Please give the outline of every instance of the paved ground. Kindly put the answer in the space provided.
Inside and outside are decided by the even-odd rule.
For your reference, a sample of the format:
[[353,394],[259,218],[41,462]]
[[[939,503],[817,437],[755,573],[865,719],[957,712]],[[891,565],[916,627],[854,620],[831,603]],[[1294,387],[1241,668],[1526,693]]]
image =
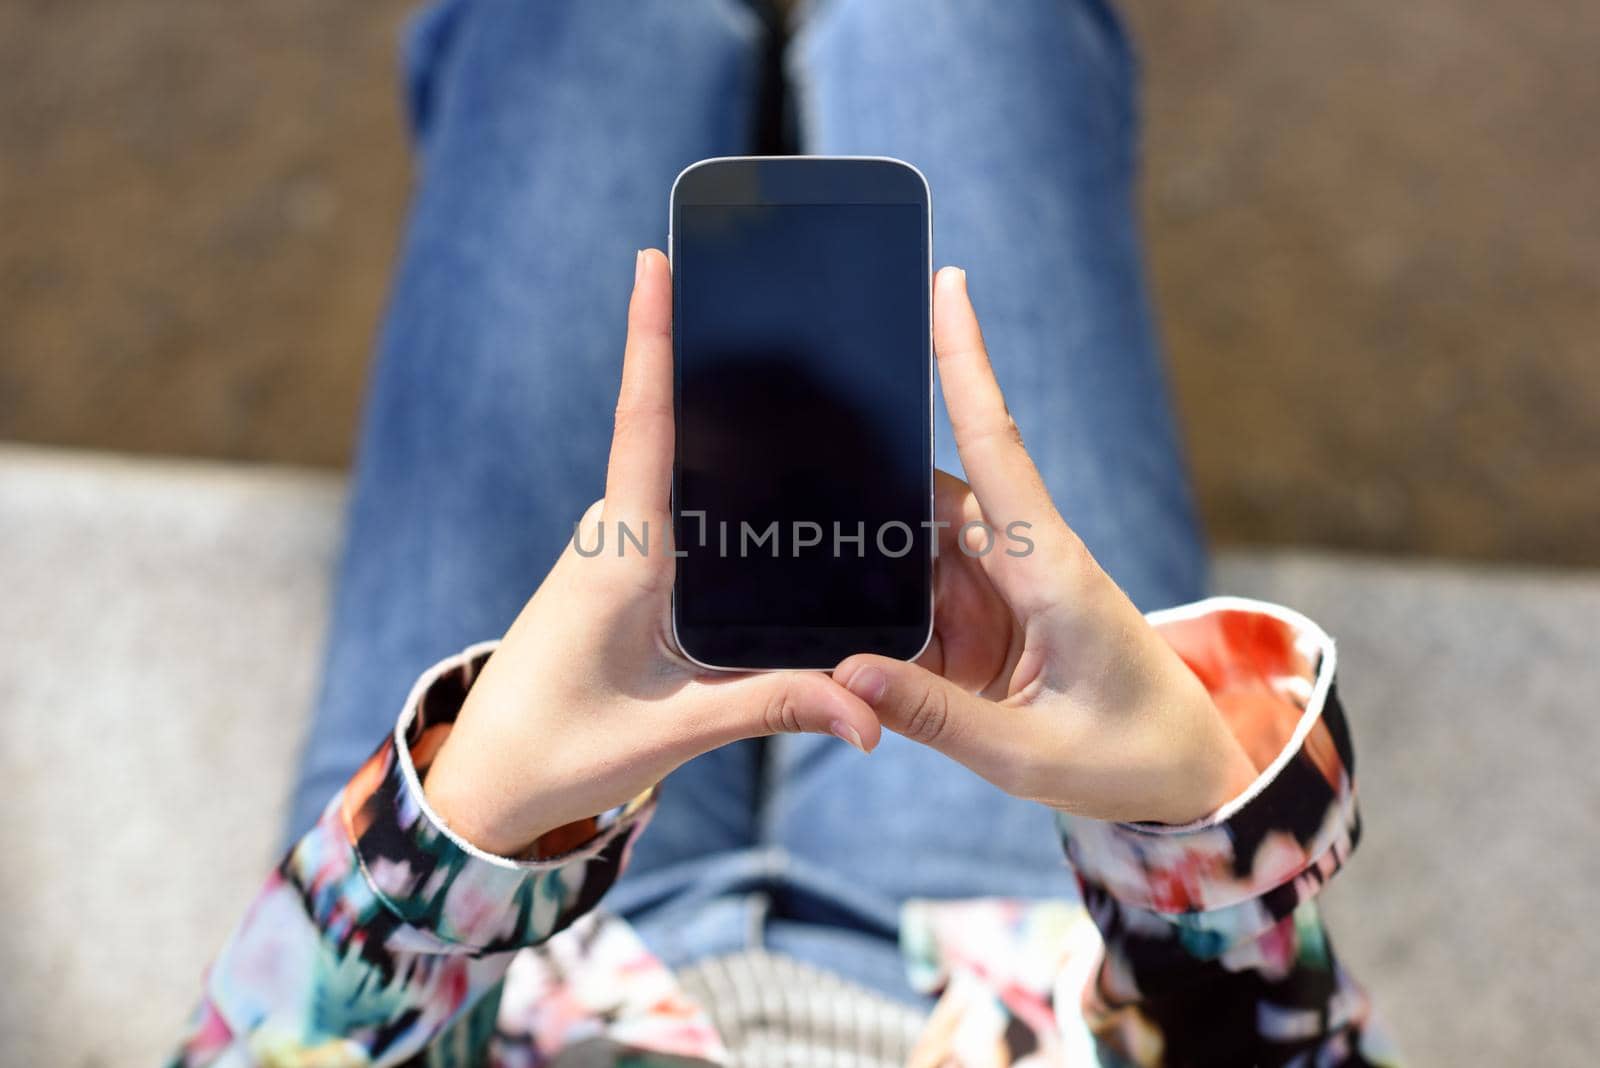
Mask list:
[[1600,565],[1600,361],[1600,216],[1593,210],[1593,177],[1600,162],[1599,6],[1577,0],[1521,6],[1432,0],[1267,4],[1134,0],[1129,6],[1146,45],[1148,133],[1146,211],[1162,317],[1207,517],[1222,539]]
[[[1335,546],[1511,560],[1600,564],[1600,363],[1600,235],[1591,188],[1600,154],[1600,7],[1585,0],[1546,0],[1538,5],[1368,0],[1332,5],[1129,1],[1149,71],[1148,208],[1154,272],[1207,519],[1222,541]],[[297,0],[196,4],[180,0],[5,0],[0,5],[0,234],[0,438],[336,466],[345,461],[407,183],[395,88],[393,35],[411,0],[334,4]]]
[[[155,1062],[197,992],[200,971],[264,873],[313,680],[342,494],[337,477],[288,469],[144,462],[0,447],[0,780],[7,784],[6,820],[0,821],[0,976],[18,977],[0,1000],[0,1065],[113,1068]],[[1600,931],[1592,921],[1600,867],[1592,817],[1600,810],[1600,718],[1592,713],[1600,676],[1592,639],[1600,611],[1600,574],[1408,567],[1372,560],[1296,553],[1223,555],[1218,588],[1282,599],[1320,619],[1340,641],[1341,683],[1354,722],[1367,828],[1362,848],[1328,896],[1337,947],[1377,994],[1415,1065],[1591,1065],[1600,1041],[1593,996],[1600,987]]]

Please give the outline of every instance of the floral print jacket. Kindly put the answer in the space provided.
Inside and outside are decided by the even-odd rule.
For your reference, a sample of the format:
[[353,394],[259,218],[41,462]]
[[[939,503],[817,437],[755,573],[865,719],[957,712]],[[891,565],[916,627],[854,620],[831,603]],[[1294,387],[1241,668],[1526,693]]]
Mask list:
[[[1286,608],[1234,598],[1215,598],[1149,617],[1200,678],[1263,772],[1247,792],[1192,826],[1113,824],[1061,814],[1057,823],[1082,901],[909,901],[902,915],[901,940],[913,985],[940,996],[909,1064],[958,1068],[1094,1065],[1390,1065],[1396,1062],[1364,994],[1334,958],[1314,897],[1352,853],[1359,831],[1350,734],[1336,694],[1334,643],[1317,625]],[[494,857],[451,835],[424,802],[420,781],[491,646],[485,644],[437,665],[418,680],[396,728],[274,871],[207,973],[204,996],[172,1065],[557,1065],[581,1043],[583,1065],[726,1064],[727,1052],[704,1014],[621,920],[596,909],[654,808],[653,794],[563,833],[566,851],[539,861]]]

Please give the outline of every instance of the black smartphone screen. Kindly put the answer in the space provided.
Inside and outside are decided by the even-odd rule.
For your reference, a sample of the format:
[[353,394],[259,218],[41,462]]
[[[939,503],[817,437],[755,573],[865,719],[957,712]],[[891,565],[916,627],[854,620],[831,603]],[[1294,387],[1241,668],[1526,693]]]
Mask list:
[[730,160],[700,166],[734,171],[696,184],[701,196],[675,194],[673,218],[677,445],[674,493],[675,629],[686,654],[715,667],[829,667],[854,651],[913,657],[927,640],[931,607],[931,460],[928,207],[925,184],[910,167],[882,161]]

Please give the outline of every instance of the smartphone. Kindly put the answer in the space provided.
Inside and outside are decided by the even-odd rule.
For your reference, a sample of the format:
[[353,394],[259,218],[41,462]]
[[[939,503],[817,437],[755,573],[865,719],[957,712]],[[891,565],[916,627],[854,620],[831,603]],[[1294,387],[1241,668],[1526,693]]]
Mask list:
[[852,157],[741,157],[703,160],[680,173],[671,192],[669,250],[673,268],[676,444],[673,484],[674,635],[682,654],[704,667],[725,669],[829,668],[858,651],[911,660],[925,648],[932,631],[933,488],[930,193],[922,173],[902,160]]

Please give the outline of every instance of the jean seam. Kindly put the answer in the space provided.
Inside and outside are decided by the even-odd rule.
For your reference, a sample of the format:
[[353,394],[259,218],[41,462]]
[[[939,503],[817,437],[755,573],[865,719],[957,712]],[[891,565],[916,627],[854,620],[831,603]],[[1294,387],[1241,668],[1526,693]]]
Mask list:
[[760,42],[766,34],[766,27],[758,15],[742,0],[710,0],[711,8],[715,10],[731,30],[747,44],[755,44]]
[[419,147],[425,144],[431,114],[434,77],[462,12],[464,0],[430,0],[408,15],[401,32],[401,73],[406,118],[413,142]]
[[1098,24],[1107,44],[1118,121],[1121,126],[1122,143],[1128,155],[1122,162],[1130,175],[1137,171],[1141,122],[1141,59],[1126,19],[1114,0],[1082,0]]
[[815,46],[813,42],[839,6],[839,0],[804,0],[793,15],[795,27],[784,49],[782,67],[793,105],[796,142],[802,152],[809,151],[815,135],[818,109],[811,79],[808,75],[806,58]]
[[765,848],[771,841],[777,802],[781,798],[782,790],[781,779],[773,773],[775,769],[775,755],[772,751],[776,738],[768,741],[767,751],[762,754],[763,760],[758,790],[755,800],[756,808],[753,837],[756,848]]

